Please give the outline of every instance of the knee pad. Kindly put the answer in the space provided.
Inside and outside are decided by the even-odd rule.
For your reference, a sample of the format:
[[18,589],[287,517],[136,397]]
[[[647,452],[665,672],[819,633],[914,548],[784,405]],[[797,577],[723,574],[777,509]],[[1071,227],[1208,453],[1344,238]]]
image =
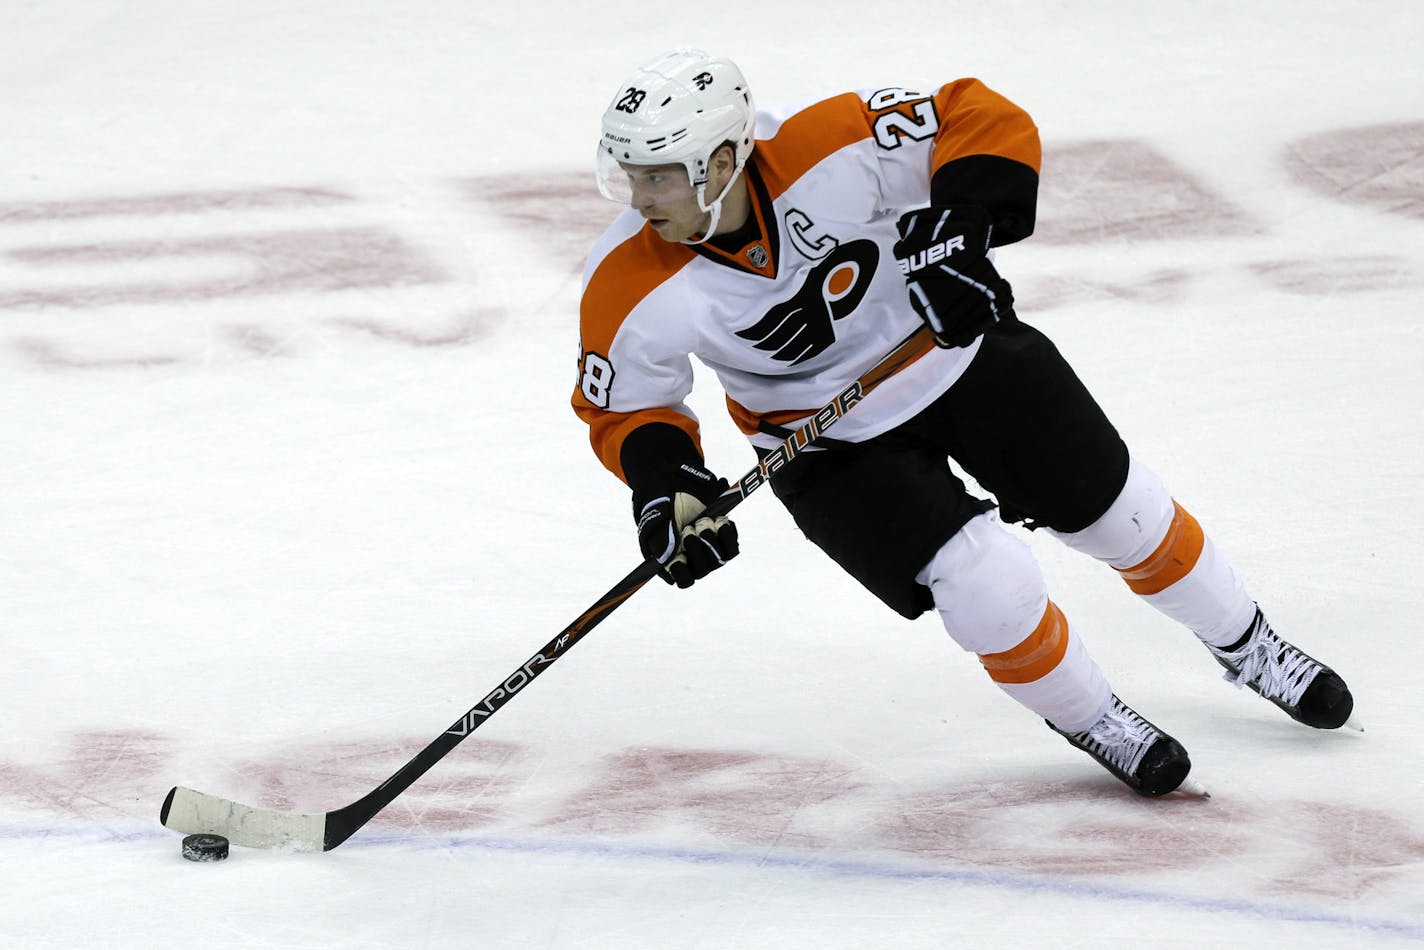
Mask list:
[[1202,639],[1215,644],[1235,638],[1249,623],[1256,609],[1241,580],[1192,515],[1174,501],[1157,475],[1133,458],[1125,488],[1103,516],[1083,531],[1069,534],[1051,532],[1069,546],[1105,562],[1117,570],[1130,589],[1166,615],[1188,626]]
[[1005,530],[994,512],[987,512],[970,520],[940,548],[915,579],[930,589],[936,608],[949,634],[964,650],[978,654],[995,654],[1012,649],[1032,633],[1046,612],[1048,599],[1044,577],[1028,546]]
[[1154,552],[1166,536],[1177,514],[1174,502],[1160,478],[1135,458],[1131,458],[1124,487],[1107,511],[1091,525],[1078,532],[1066,533],[1045,529],[1064,544],[1119,569],[1125,569],[1140,564]]

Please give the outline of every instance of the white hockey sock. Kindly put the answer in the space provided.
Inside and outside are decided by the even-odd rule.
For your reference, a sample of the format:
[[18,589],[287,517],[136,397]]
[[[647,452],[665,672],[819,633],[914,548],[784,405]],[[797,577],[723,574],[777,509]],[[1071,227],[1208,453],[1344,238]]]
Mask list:
[[1050,601],[1041,622],[1031,636],[1011,650],[991,655],[981,655],[980,659],[990,676],[1004,692],[1066,733],[1085,731],[1101,718],[1111,700],[1112,691],[1100,669],[1057,606]]
[[1125,488],[1103,516],[1085,530],[1069,534],[1049,531],[1069,546],[1101,560],[1118,570],[1131,589],[1163,613],[1191,629],[1199,638],[1214,645],[1226,645],[1238,639],[1254,618],[1255,606],[1238,575],[1191,515],[1171,498],[1160,479],[1137,460],[1132,458]]
[[917,581],[929,587],[946,630],[963,649],[977,654],[995,683],[1013,699],[1062,730],[1074,732],[1088,728],[1100,718],[1111,697],[1111,687],[1081,641],[1071,630],[1061,611],[1049,601],[1041,571],[1026,544],[1006,532],[994,512],[975,517],[947,542],[917,576]]

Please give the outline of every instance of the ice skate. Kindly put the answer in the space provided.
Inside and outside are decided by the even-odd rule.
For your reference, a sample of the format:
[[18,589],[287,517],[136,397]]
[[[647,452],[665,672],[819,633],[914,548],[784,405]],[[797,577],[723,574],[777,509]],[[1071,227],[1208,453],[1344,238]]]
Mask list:
[[1225,678],[1238,687],[1247,686],[1276,705],[1297,721],[1317,729],[1335,729],[1345,725],[1360,729],[1358,723],[1352,721],[1353,698],[1344,681],[1332,670],[1277,635],[1258,608],[1244,643],[1237,649],[1229,651],[1207,644],[1213,655],[1227,671]]
[[[1051,726],[1071,744],[1085,751],[1132,789],[1145,796],[1163,796],[1183,786],[1192,764],[1182,745],[1148,721],[1113,695],[1108,710],[1098,722],[1084,732],[1066,733]],[[1205,791],[1192,782],[1192,788],[1204,795]]]

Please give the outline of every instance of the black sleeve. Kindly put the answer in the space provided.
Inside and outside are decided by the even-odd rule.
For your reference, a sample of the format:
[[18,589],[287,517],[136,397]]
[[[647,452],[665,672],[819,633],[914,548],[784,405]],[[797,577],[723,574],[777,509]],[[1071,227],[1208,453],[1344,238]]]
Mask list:
[[620,460],[627,483],[635,492],[657,478],[660,472],[669,468],[675,469],[686,461],[700,467],[704,463],[701,454],[693,440],[684,430],[668,423],[654,422],[637,427],[625,437],[620,452]]
[[985,208],[990,214],[993,230],[990,245],[995,247],[1013,243],[1029,236],[1034,230],[1039,175],[1032,167],[1011,159],[990,155],[972,155],[953,160],[940,167],[933,175],[930,191],[932,203],[936,205],[974,205]]

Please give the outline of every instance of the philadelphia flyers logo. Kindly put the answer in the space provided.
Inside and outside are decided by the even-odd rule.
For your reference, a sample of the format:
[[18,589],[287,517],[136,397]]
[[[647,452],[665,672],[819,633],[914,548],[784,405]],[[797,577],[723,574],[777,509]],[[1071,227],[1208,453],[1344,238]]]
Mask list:
[[834,322],[850,314],[864,297],[878,264],[879,250],[874,242],[862,239],[841,243],[809,272],[802,287],[789,299],[773,307],[753,325],[736,333],[738,337],[751,341],[757,349],[771,352],[773,359],[796,365],[811,359],[823,352],[835,341]]

